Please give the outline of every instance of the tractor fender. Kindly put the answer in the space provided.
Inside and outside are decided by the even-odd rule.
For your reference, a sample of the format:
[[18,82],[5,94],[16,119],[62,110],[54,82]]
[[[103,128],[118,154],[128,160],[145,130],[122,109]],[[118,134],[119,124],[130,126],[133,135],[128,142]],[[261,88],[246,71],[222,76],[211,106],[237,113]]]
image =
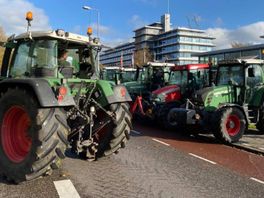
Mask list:
[[220,104],[217,109],[216,111],[220,111],[222,109],[227,108],[231,108],[229,107],[234,108],[236,108],[240,110],[243,114],[245,117],[247,124],[246,122],[247,127],[250,122],[248,117],[246,113],[244,108],[241,106],[237,104],[228,103],[224,104],[226,103],[222,104]]
[[107,100],[109,104],[125,102],[131,102],[132,100],[129,93],[126,88],[126,87],[122,85],[118,85],[114,87],[113,88],[113,94],[109,96],[107,96]]
[[64,100],[60,102],[59,103],[57,99],[54,92],[49,84],[47,80],[43,79],[31,78],[27,78],[29,79],[6,79],[1,81],[0,84],[0,92],[5,91],[9,88],[14,88],[16,87],[25,89],[32,92],[36,97],[38,100],[40,107],[57,107],[72,106],[76,105],[74,100],[72,96],[69,95],[65,96]]

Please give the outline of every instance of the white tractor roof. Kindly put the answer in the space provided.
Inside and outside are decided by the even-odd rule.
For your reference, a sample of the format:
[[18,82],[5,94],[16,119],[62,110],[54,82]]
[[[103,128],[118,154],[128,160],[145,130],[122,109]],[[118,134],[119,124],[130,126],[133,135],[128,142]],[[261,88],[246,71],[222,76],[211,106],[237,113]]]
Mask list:
[[120,70],[120,67],[112,66],[108,66],[110,67],[105,67],[102,69],[107,70]]
[[137,69],[133,68],[123,68],[124,71],[137,71]]
[[95,41],[90,41],[88,36],[81,35],[68,32],[64,32],[63,30],[53,30],[49,31],[35,31],[24,33],[21,34],[11,39],[13,40],[17,40],[26,39],[30,37],[30,33],[32,38],[36,38],[47,37],[62,40],[84,44],[88,44],[101,45],[98,43],[93,42]]
[[146,66],[159,67],[172,67],[176,65],[172,63],[167,63],[153,62],[148,62]]

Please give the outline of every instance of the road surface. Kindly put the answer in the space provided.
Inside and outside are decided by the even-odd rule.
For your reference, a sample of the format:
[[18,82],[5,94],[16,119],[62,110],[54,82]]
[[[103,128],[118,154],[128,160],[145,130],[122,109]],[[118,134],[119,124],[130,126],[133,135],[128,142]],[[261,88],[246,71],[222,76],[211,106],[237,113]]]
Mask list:
[[[0,186],[0,197],[50,197],[66,197],[72,193],[70,197],[100,197],[104,198],[117,197],[182,197],[186,198],[191,197],[264,197],[264,158],[238,149],[218,144],[210,139],[202,139],[186,138],[152,127],[145,127],[136,125],[130,141],[128,147],[124,149],[117,155],[112,156],[108,158],[104,158],[92,163],[78,159],[68,151],[68,156],[65,160],[62,170],[56,171],[53,176],[17,185],[13,185],[6,183],[2,178]],[[62,181],[60,184],[56,181]]]

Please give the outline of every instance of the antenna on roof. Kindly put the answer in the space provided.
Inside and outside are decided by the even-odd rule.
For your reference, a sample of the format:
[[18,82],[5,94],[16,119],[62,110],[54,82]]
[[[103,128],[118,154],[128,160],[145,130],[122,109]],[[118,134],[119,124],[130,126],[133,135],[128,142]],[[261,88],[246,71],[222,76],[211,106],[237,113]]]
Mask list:
[[167,13],[170,14],[170,0],[168,0],[168,2],[167,7],[168,5],[167,10],[168,8]]

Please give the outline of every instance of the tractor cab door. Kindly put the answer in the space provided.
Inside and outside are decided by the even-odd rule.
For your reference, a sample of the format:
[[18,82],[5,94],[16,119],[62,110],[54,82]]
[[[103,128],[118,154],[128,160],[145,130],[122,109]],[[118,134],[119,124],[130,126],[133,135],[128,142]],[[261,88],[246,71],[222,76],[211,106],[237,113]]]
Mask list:
[[252,103],[250,102],[254,100],[254,95],[260,86],[263,86],[263,70],[261,66],[259,65],[250,65],[246,70],[246,103]]
[[1,71],[1,77],[7,77],[8,69],[9,71],[12,55],[14,50],[16,46],[16,44],[12,42],[9,42],[4,44],[5,50],[3,57]]

